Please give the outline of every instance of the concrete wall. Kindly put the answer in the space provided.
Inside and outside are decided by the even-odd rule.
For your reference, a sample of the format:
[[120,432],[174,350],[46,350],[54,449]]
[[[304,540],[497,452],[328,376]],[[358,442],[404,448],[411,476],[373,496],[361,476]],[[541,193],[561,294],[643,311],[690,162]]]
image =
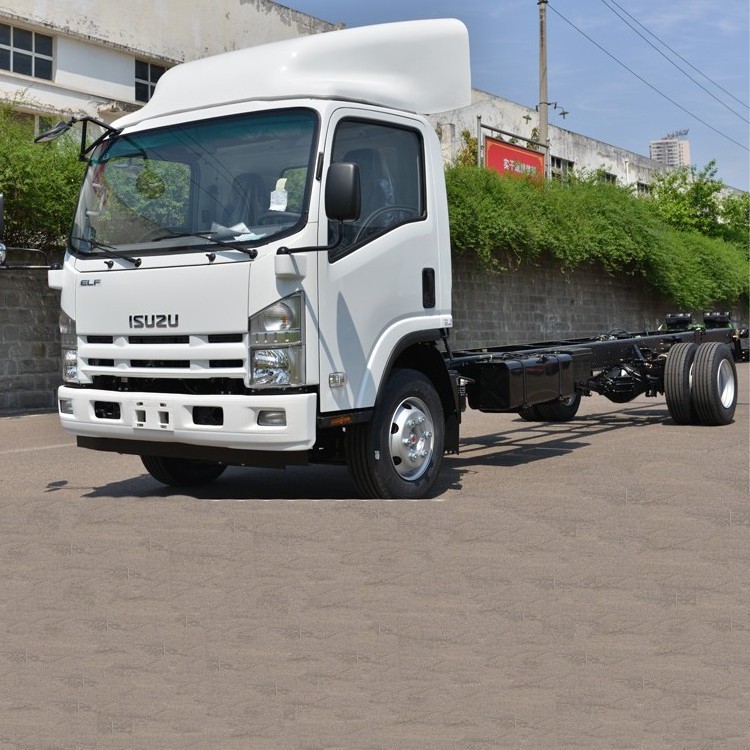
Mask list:
[[676,307],[668,298],[657,295],[640,277],[610,276],[601,268],[593,266],[565,274],[550,261],[542,261],[536,266],[523,266],[517,271],[494,274],[482,269],[472,257],[467,255],[453,258],[453,280],[454,348],[480,348],[508,344],[537,342],[558,338],[573,338],[599,335],[620,327],[633,331],[658,328],[667,313],[676,311]]
[[47,288],[47,273],[43,270],[0,270],[0,413],[52,408],[55,403],[54,390],[60,382],[60,349],[58,328],[59,308],[59,292]]
[[[469,256],[454,258],[453,275],[454,330],[451,343],[454,348],[475,348],[602,334],[616,328],[639,330],[659,327],[666,313],[677,309],[668,299],[658,296],[638,278],[614,277],[595,267],[565,275],[548,262],[509,273],[487,274]],[[59,336],[58,332],[59,292],[47,289],[47,272],[40,270],[0,270],[0,413],[6,413],[55,408],[55,391],[60,382]],[[18,256],[11,256],[9,262],[22,262]]]

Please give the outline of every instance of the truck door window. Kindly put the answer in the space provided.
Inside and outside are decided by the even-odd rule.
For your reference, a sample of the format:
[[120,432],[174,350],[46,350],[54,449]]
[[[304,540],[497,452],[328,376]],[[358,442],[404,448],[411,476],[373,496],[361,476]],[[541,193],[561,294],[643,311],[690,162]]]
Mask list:
[[[359,168],[361,194],[361,211],[358,219],[344,223],[342,241],[332,256],[332,260],[346,254],[351,250],[403,224],[424,218],[424,187],[421,136],[415,131],[387,124],[349,119],[340,122],[334,137],[332,162],[354,162]],[[329,222],[329,233],[334,236],[338,229],[337,222]]]

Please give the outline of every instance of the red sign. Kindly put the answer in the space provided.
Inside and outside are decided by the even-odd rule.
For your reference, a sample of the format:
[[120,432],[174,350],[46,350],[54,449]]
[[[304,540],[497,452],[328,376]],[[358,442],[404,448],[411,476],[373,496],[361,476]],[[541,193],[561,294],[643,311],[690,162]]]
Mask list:
[[485,166],[501,174],[509,173],[523,176],[544,177],[544,154],[512,144],[485,136]]

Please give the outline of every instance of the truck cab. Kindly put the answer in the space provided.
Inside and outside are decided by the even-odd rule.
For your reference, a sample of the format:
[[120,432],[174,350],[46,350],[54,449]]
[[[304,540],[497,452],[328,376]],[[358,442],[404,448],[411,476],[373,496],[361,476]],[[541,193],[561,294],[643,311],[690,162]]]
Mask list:
[[64,384],[57,393],[62,424],[83,447],[136,454],[155,478],[173,486],[213,481],[228,465],[282,466],[319,460],[347,462],[360,491],[367,496],[418,497],[431,491],[444,451],[457,450],[459,412],[456,383],[436,346],[452,326],[449,230],[442,158],[437,137],[424,115],[465,105],[470,99],[468,36],[461,22],[446,19],[343,30],[251,48],[177,66],[162,77],[149,104],[114,123],[86,154],[88,164],[63,266],[50,271],[50,285],[60,290]]

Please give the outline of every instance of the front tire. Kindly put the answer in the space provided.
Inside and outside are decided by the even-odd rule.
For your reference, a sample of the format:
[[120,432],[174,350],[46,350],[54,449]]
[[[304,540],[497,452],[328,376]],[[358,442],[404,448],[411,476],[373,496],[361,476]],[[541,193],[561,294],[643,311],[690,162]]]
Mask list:
[[183,487],[199,486],[211,483],[224,472],[226,466],[221,464],[169,457],[151,456],[141,456],[142,463],[150,475],[159,482],[168,486]]
[[394,371],[386,384],[382,398],[375,408],[372,420],[367,424],[354,425],[347,430],[347,464],[360,493],[366,498],[386,498],[417,499],[428,496],[439,474],[444,451],[444,414],[440,399],[432,383],[420,372],[408,369]]

